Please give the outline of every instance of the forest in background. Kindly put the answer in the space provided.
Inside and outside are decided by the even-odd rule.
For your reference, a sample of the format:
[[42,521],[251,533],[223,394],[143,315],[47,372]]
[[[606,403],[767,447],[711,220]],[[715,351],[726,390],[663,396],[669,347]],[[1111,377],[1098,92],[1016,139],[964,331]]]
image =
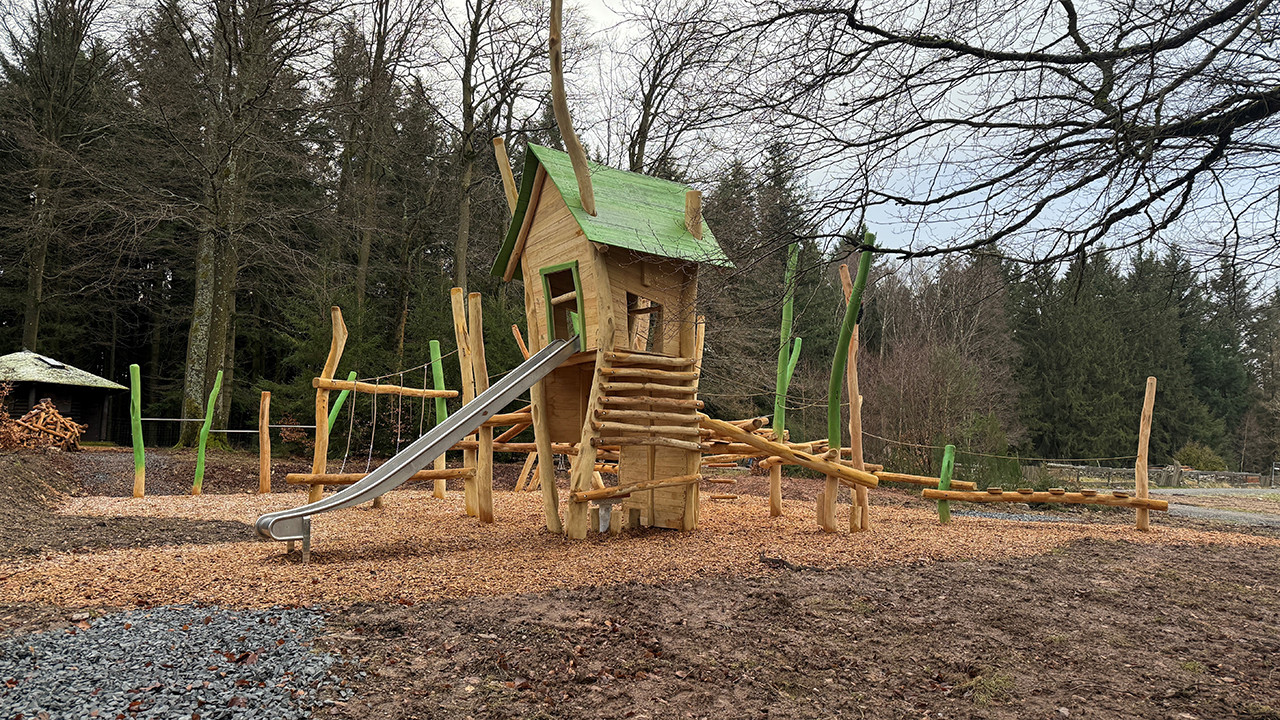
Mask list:
[[[520,361],[509,327],[524,324],[521,283],[502,283],[488,273],[509,219],[490,137],[505,137],[518,175],[526,142],[559,147],[546,84],[545,5],[538,1],[337,5],[313,0],[156,1],[120,23],[120,8],[100,0],[35,0],[4,6],[6,38],[0,63],[0,354],[26,347],[125,384],[129,363],[142,365],[144,416],[199,418],[215,373],[226,374],[214,421],[219,428],[252,426],[260,390],[271,390],[274,414],[309,423],[315,376],[329,345],[328,307],[342,306],[351,335],[340,369],[368,377],[421,371],[431,339],[454,346],[447,294],[455,284],[484,294],[489,372],[502,373]],[[1280,294],[1248,258],[1154,236],[1139,244],[1122,235],[1088,244],[1057,262],[1019,263],[1002,251],[1013,239],[929,258],[877,257],[866,296],[859,357],[869,458],[904,470],[929,468],[935,446],[950,442],[969,452],[1049,458],[1126,458],[1133,455],[1145,376],[1160,378],[1151,451],[1154,463],[1217,455],[1226,467],[1265,472],[1276,458],[1280,436]],[[823,435],[827,379],[843,302],[836,266],[858,249],[845,231],[830,233],[830,196],[811,180],[812,137],[785,125],[728,130],[729,86],[702,80],[746,52],[695,41],[721,23],[706,3],[654,3],[627,16],[628,33],[568,43],[568,71],[585,75],[588,56],[609,56],[608,82],[594,95],[580,90],[591,155],[613,165],[686,182],[706,191],[706,220],[737,268],[702,272],[700,299],[708,324],[701,398],[721,418],[771,414],[786,247],[801,245],[794,333],[805,341],[789,402],[793,438]],[[396,438],[364,398],[338,423],[352,428],[351,447],[394,450]],[[913,231],[891,225],[872,227],[884,242]],[[403,409],[401,435],[416,431],[417,408]],[[570,37],[586,37],[584,16],[570,13]],[[457,366],[446,361],[447,385],[457,387]],[[193,441],[194,423],[178,441]]]

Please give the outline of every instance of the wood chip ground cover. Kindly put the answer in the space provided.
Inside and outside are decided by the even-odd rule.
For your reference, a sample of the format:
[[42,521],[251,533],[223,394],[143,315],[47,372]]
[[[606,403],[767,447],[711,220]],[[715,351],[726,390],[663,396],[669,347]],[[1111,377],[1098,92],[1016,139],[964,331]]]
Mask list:
[[1042,555],[1081,540],[1120,540],[1142,545],[1214,545],[1261,548],[1280,547],[1280,539],[1162,526],[1144,535],[1122,524],[1030,523],[964,517],[939,527],[933,512],[922,508],[876,507],[873,533],[828,535],[816,530],[810,503],[787,501],[785,517],[769,519],[765,500],[758,497],[704,503],[701,528],[695,532],[643,531],[627,537],[571,542],[541,529],[541,498],[534,494],[498,493],[496,524],[484,525],[464,515],[460,492],[440,501],[421,491],[399,491],[389,496],[385,509],[358,508],[320,516],[314,521],[312,563],[305,567],[285,557],[283,543],[256,542],[250,526],[258,514],[302,503],[302,494],[165,496],[143,498],[67,497],[58,512],[79,517],[135,517],[245,523],[245,541],[64,553],[0,562],[0,596],[8,601],[78,607],[193,602],[249,607],[320,602],[333,606],[375,602],[419,602],[443,598],[530,592],[631,582],[657,583],[729,574],[751,575],[775,572],[760,563],[761,555],[821,568],[902,566],[950,560],[988,561]]

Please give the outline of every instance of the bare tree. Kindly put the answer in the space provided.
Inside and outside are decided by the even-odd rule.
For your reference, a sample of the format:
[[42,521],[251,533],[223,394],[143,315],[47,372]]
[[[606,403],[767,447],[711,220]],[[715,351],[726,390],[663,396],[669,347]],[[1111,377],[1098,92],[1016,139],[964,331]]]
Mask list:
[[1113,3],[1078,5],[1071,0],[916,3],[905,0],[872,0],[862,3],[770,3],[740,28],[766,61],[741,106],[782,127],[805,154],[809,169],[826,177],[825,226],[835,234],[861,221],[893,218],[911,230],[910,236],[879,249],[919,257],[999,247],[1009,257],[1027,261],[1055,261],[1101,248],[1130,247],[1180,231],[1202,245],[1276,266],[1280,106],[1280,58],[1274,50],[1280,7],[1271,0],[1236,0],[1222,4],[1185,0],[1162,4]]

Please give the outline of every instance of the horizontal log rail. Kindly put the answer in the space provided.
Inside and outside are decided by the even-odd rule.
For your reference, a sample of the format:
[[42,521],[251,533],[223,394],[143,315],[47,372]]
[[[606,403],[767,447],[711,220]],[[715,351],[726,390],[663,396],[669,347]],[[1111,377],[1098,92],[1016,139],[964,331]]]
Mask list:
[[[366,477],[369,473],[337,473],[333,474],[297,473],[286,474],[286,483],[291,484],[322,485],[348,485],[356,483]],[[474,468],[447,468],[443,470],[422,470],[410,477],[409,481],[420,481],[442,479],[469,478],[474,476],[475,472]]]
[[665,447],[700,452],[703,447],[697,442],[665,437],[642,436],[628,437],[611,436],[607,437],[592,438],[591,442],[593,447],[601,448],[606,447],[641,446]]
[[[882,471],[872,472],[882,481],[903,483],[934,488],[939,484],[940,478]],[[975,482],[951,480],[950,485],[953,490],[977,490]]]
[[1001,502],[1034,503],[1090,504],[1117,507],[1127,507],[1161,511],[1168,511],[1168,501],[1148,498],[1144,499],[1129,497],[1123,493],[1119,495],[1088,495],[1083,493],[1025,492],[1002,492],[998,494],[987,492],[961,491],[943,491],[927,488],[922,491],[922,496],[927,499],[984,503]]
[[614,422],[603,422],[591,420],[592,427],[600,433],[643,433],[658,436],[678,436],[699,437],[701,432],[700,427],[693,427],[669,425],[648,425]]
[[604,353],[606,360],[616,364],[639,365],[655,365],[665,367],[690,367],[694,365],[693,361],[688,358],[647,354],[622,351],[608,351]]
[[694,399],[678,398],[664,398],[648,396],[603,396],[598,399],[600,404],[607,407],[624,408],[648,407],[684,408],[698,410],[704,407],[703,401]]
[[601,388],[605,393],[626,392],[637,392],[683,394],[696,394],[699,390],[695,387],[689,387],[655,383],[609,382],[601,382]]
[[313,388],[332,390],[345,390],[368,394],[391,395],[398,395],[408,397],[435,398],[455,398],[459,396],[458,391],[450,390],[439,390],[375,384],[356,381],[337,380],[322,378],[313,378],[312,383]]
[[600,420],[609,421],[647,421],[679,424],[684,423],[691,423],[696,425],[698,421],[697,413],[692,408],[686,413],[638,410],[624,410],[601,408],[595,411],[595,417]]
[[575,492],[571,494],[571,499],[576,502],[585,502],[593,500],[600,500],[626,496],[636,492],[641,492],[670,486],[699,483],[702,476],[698,474],[691,474],[663,479],[643,482],[628,486],[610,487],[596,490]]
[[603,376],[613,378],[621,377],[636,378],[642,378],[660,381],[672,381],[677,382],[694,380],[698,379],[700,374],[696,371],[673,371],[634,367],[613,367],[611,368],[600,368],[599,371]]

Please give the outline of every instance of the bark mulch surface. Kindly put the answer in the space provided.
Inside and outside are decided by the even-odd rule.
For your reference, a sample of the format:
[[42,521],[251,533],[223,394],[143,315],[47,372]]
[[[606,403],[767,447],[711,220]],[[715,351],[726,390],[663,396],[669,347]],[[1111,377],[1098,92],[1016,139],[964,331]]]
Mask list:
[[382,604],[354,607],[337,621],[341,626],[328,648],[353,660],[348,673],[365,672],[354,699],[330,708],[333,716],[357,718],[1165,718],[1280,718],[1280,567],[1274,549],[1139,544],[1125,541],[1082,540],[1044,555],[1004,560],[958,560],[828,572],[782,569],[737,576],[451,600],[413,606]]

